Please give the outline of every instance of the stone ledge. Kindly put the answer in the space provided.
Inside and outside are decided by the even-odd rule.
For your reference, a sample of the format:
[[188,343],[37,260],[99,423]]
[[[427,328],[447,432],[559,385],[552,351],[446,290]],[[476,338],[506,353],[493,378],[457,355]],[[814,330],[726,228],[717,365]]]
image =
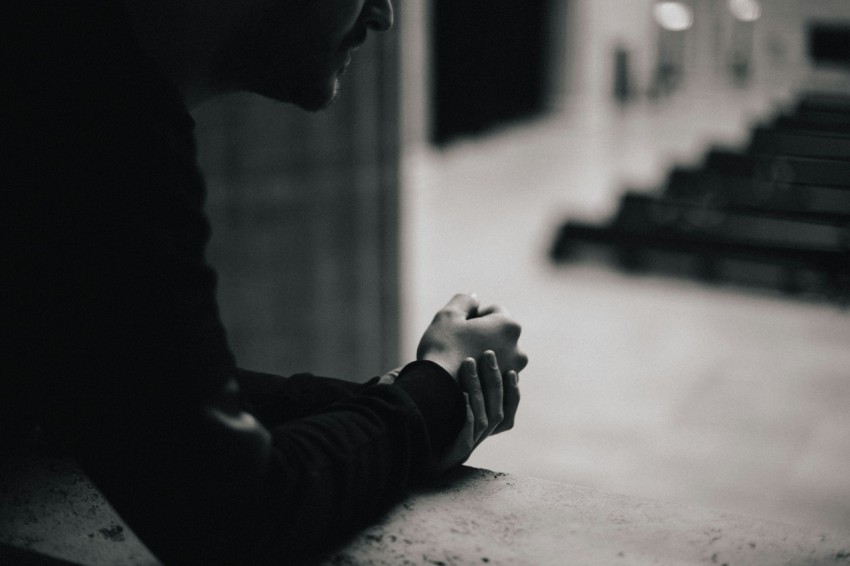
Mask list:
[[[377,524],[357,535],[352,541],[319,562],[324,566],[364,565],[389,566],[425,564],[451,566],[482,565],[642,565],[646,564],[769,565],[827,565],[850,564],[850,533],[828,532],[713,511],[602,492],[596,490],[472,468],[462,468],[439,486],[412,494]],[[0,564],[103,564],[156,565],[156,561],[79,470],[65,461],[40,458],[23,463],[3,463],[0,495]]]
[[850,533],[834,533],[702,509],[602,492],[597,490],[465,467],[437,489],[412,495],[374,527],[366,530],[335,556],[325,562],[323,566],[357,564],[379,565],[432,564],[449,566],[484,565],[642,565],[646,564],[771,565],[825,565],[850,564]]

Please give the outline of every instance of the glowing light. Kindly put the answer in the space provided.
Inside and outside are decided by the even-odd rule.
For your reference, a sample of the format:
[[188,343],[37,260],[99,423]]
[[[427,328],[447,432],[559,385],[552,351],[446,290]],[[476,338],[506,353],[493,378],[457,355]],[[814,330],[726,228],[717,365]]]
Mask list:
[[746,22],[752,22],[757,20],[761,17],[762,9],[758,0],[728,0],[728,5],[731,12],[736,19]]
[[694,21],[694,14],[692,9],[687,5],[682,2],[676,1],[662,1],[655,4],[653,8],[654,16],[657,23],[663,28],[670,31],[682,31],[692,28]]

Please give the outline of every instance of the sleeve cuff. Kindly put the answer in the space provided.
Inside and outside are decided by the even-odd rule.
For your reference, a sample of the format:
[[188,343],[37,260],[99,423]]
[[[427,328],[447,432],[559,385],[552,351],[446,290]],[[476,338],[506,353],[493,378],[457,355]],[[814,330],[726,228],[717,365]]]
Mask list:
[[465,415],[465,402],[460,387],[447,371],[434,362],[421,360],[413,362],[404,367],[394,385],[400,387],[416,403],[429,434],[432,454],[437,455],[443,453],[456,438],[463,426]]

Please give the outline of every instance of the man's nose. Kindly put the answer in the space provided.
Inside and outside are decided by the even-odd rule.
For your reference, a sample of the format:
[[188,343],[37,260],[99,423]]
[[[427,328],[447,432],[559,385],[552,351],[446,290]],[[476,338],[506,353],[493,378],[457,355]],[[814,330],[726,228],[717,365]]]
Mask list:
[[392,27],[394,20],[393,8],[391,0],[367,0],[367,4],[364,8],[364,19],[368,28],[377,31],[387,31]]

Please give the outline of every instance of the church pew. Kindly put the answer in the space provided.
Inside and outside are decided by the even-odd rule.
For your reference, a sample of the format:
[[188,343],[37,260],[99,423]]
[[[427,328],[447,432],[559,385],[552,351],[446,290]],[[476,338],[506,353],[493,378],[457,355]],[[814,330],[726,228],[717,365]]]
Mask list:
[[600,255],[631,272],[645,272],[694,278],[713,283],[725,282],[739,285],[775,289],[791,295],[802,294],[837,300],[846,300],[850,281],[850,256],[844,251],[819,247],[800,247],[749,239],[713,239],[700,234],[678,231],[641,229],[634,225],[595,225],[578,222],[568,222],[561,227],[552,255],[556,261],[567,261]]
[[611,224],[636,232],[664,232],[673,237],[680,235],[724,241],[749,242],[798,248],[821,249],[840,249],[850,242],[850,230],[846,215],[791,214],[752,207],[747,209],[724,206],[705,201],[691,201],[671,198],[663,195],[628,193],[621,198],[621,208]]
[[788,130],[795,130],[803,132],[816,133],[821,133],[836,136],[850,136],[850,124],[835,121],[833,115],[820,113],[822,114],[815,115],[780,114],[771,122],[771,126]]
[[773,212],[780,212],[792,215],[821,215],[843,217],[850,216],[850,190],[846,187],[835,187],[763,181],[749,177],[728,175],[715,171],[687,168],[675,168],[668,177],[665,194],[671,198],[695,201],[706,201],[730,207],[743,209],[758,208]]
[[768,182],[806,184],[833,187],[850,187],[850,161],[786,155],[753,155],[720,149],[712,149],[706,157],[702,166],[707,169],[734,176],[741,176]]
[[746,152],[752,155],[759,155],[770,154],[842,160],[850,160],[850,136],[830,135],[822,132],[791,130],[781,128],[757,127],[753,133]]
[[721,281],[775,288],[791,293],[811,293],[823,296],[847,298],[850,294],[850,97],[811,96],[803,98],[792,112],[754,129],[749,144],[742,152],[719,148],[710,150],[699,167],[673,169],[663,187],[654,193],[625,193],[615,217],[604,226],[569,221],[562,226],[551,254],[559,261],[591,251],[613,260],[628,270],[684,275],[710,281]]
[[850,114],[850,96],[843,94],[831,92],[809,92],[801,95],[796,105],[797,112],[813,111],[817,111]]

